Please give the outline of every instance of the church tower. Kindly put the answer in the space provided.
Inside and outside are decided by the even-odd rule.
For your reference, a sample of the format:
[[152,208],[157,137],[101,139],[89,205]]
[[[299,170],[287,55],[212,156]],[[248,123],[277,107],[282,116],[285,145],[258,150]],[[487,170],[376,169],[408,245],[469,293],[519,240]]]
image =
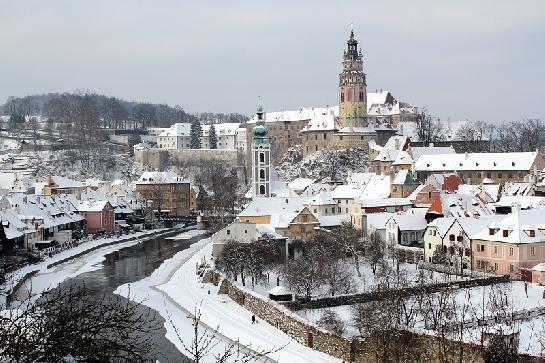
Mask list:
[[368,125],[367,120],[367,102],[366,75],[363,71],[362,53],[358,46],[358,42],[354,37],[353,27],[347,42],[347,48],[344,52],[342,65],[344,70],[339,74],[339,92],[340,96],[339,111],[339,124],[343,127],[365,127]]
[[252,181],[253,197],[270,197],[271,191],[271,162],[270,155],[271,147],[268,135],[268,129],[264,121],[264,114],[262,106],[259,105],[256,112],[257,118],[256,126],[253,128],[252,151]]

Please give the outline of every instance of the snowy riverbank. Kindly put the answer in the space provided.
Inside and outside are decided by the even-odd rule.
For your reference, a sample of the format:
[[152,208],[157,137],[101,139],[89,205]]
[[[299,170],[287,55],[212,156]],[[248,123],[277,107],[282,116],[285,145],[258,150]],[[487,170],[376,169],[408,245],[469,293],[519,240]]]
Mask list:
[[[159,229],[153,230],[145,231],[119,237],[105,238],[91,241],[83,243],[75,247],[65,250],[46,258],[39,263],[25,266],[17,270],[8,276],[9,285],[6,286],[6,290],[12,290],[26,276],[31,273],[35,274],[30,280],[25,282],[18,290],[25,289],[27,294],[31,289],[33,294],[38,294],[48,289],[56,286],[63,281],[67,279],[92,270],[98,267],[93,267],[102,261],[105,255],[114,251],[137,244],[145,239],[152,238],[160,234],[175,232],[171,229]],[[68,261],[71,257],[81,256],[71,261]],[[50,266],[65,261],[67,261],[57,266]]]
[[[285,346],[279,351],[270,355],[270,360],[285,362],[340,362],[340,360],[307,347],[293,340],[289,336],[265,322],[261,321],[257,324],[251,325],[251,313],[240,306],[225,295],[217,295],[218,288],[210,284],[204,284],[200,282],[196,273],[196,264],[203,258],[210,258],[212,245],[209,239],[204,239],[192,245],[186,250],[180,252],[170,259],[165,261],[150,277],[129,285],[124,285],[117,289],[116,293],[126,296],[130,289],[131,299],[138,301],[145,299],[144,304],[158,311],[166,320],[167,337],[183,352],[183,347],[176,335],[174,329],[169,321],[169,316],[185,343],[190,343],[192,338],[192,328],[189,316],[196,306],[200,307],[202,325],[217,329],[222,341],[214,350],[220,353],[229,342],[238,341],[244,346],[250,349],[269,350]],[[211,355],[209,361],[214,361]]]

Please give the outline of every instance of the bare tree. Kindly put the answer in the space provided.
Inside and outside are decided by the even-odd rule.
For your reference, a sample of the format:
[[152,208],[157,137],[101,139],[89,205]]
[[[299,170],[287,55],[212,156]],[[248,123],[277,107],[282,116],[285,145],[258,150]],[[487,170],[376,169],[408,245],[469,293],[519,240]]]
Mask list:
[[72,287],[66,288],[58,288],[47,292],[37,299],[32,296],[15,306],[10,307],[0,318],[0,356],[3,360],[22,362],[59,362],[69,357],[78,361],[114,361],[124,362],[149,360],[148,356],[154,345],[151,336],[161,328],[152,311],[120,297],[98,299],[91,297],[85,287]]
[[416,126],[417,130],[418,140],[423,143],[427,146],[431,143],[438,141],[442,141],[444,138],[444,131],[439,120],[430,115],[425,107],[417,113],[416,120]]
[[316,323],[319,326],[323,328],[331,331],[338,335],[342,336],[345,331],[345,325],[343,321],[339,316],[339,315],[332,310],[326,308],[323,312],[320,318]]

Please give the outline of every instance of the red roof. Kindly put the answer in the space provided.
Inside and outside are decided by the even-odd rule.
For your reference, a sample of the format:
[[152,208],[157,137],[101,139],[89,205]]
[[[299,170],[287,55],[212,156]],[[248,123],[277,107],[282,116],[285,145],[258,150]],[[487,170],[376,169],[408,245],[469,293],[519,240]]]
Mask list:
[[459,176],[455,175],[450,175],[446,177],[445,178],[442,186],[442,190],[450,192],[452,192],[456,191],[461,183],[461,179]]
[[427,213],[430,213],[439,214],[443,215],[443,211],[442,204],[440,196],[433,201],[433,202],[427,211]]

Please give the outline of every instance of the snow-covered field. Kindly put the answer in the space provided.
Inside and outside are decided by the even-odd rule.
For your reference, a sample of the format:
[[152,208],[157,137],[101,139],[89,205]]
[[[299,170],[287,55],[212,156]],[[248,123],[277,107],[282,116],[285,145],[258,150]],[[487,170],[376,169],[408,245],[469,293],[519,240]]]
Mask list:
[[[222,341],[215,348],[215,352],[221,352],[229,343],[238,341],[240,345],[249,349],[270,350],[283,347],[280,351],[271,354],[269,358],[274,361],[289,362],[340,362],[340,360],[302,345],[293,340],[283,332],[262,321],[255,325],[251,324],[251,313],[240,306],[226,296],[217,294],[218,288],[210,284],[204,284],[200,282],[196,273],[196,264],[204,258],[208,259],[211,255],[212,244],[209,237],[196,243],[167,260],[149,277],[135,283],[121,286],[114,292],[127,296],[130,287],[131,299],[138,301],[145,299],[144,304],[149,306],[158,311],[167,321],[165,325],[167,336],[183,353],[183,347],[176,335],[172,324],[174,324],[186,344],[191,343],[192,337],[191,321],[189,317],[196,307],[200,309],[202,326],[217,329]],[[214,361],[211,355],[206,361]]]
[[[451,281],[455,281],[469,278],[423,269],[419,269],[416,264],[400,263],[399,270],[401,275],[406,282],[406,286],[413,286],[418,284],[422,280],[426,284],[442,283]],[[353,286],[351,293],[363,293],[372,291],[381,282],[381,278],[373,273],[370,265],[364,260],[359,262],[361,276],[358,276],[355,266],[352,259],[346,259],[346,266],[353,279]],[[281,286],[288,287],[281,275],[274,271],[268,273],[269,277],[268,281],[262,281],[252,286],[250,278],[246,278],[246,288],[251,289],[259,294],[263,296],[268,297],[267,291],[277,286],[277,277],[280,277],[279,281]],[[328,292],[328,287],[324,285],[314,291],[313,296],[318,297],[331,296]],[[233,281],[234,284],[242,287],[242,282],[239,275],[238,281]],[[392,266],[394,270],[397,268]]]
[[[518,281],[503,284],[509,301],[509,311],[519,311],[545,307],[545,300],[543,296],[545,287],[534,284],[527,284],[527,295],[524,282]],[[483,301],[485,308],[485,316],[491,316],[490,307],[491,286],[481,286],[472,288],[456,290],[455,298],[457,308],[466,310],[465,320],[469,321],[473,318],[482,316]],[[520,330],[520,340],[519,351],[536,355],[542,354],[542,347],[538,341],[542,333],[545,346],[545,320],[542,316],[527,321],[523,321],[515,324],[515,330]],[[336,313],[343,322],[345,327],[345,337],[351,337],[359,334],[352,323],[352,306],[344,305],[325,309],[309,309],[297,311],[296,314],[309,321],[315,323],[319,320],[325,310],[330,310]],[[468,329],[464,335],[464,339],[478,343],[480,339],[480,327],[473,329]],[[423,330],[417,317],[416,329]]]

